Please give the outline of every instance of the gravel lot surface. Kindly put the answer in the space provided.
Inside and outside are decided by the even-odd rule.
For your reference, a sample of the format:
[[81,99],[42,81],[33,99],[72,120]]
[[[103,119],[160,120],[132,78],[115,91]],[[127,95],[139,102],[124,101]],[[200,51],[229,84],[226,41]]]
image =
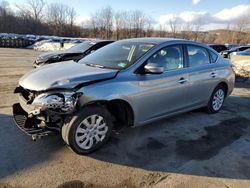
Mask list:
[[194,188],[211,187],[235,187],[244,188],[250,187],[250,83],[237,83],[233,94],[226,101],[223,109],[219,114],[209,115],[200,111],[193,111],[163,120],[141,127],[123,129],[119,134],[114,133],[110,141],[100,150],[88,156],[81,156],[74,153],[64,145],[60,135],[44,138],[35,142],[21,132],[14,124],[11,113],[11,105],[18,101],[13,92],[19,78],[26,72],[32,69],[32,62],[40,53],[32,50],[10,49],[0,48],[0,168],[0,187],[58,187],[62,188],[85,187],[158,187],[190,187]]

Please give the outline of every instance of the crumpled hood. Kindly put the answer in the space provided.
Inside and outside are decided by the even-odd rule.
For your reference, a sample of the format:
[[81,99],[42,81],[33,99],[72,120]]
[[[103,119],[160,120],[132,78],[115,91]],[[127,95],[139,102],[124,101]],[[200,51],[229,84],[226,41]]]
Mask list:
[[68,50],[60,50],[62,51],[57,51],[42,53],[44,54],[39,55],[38,59],[41,59],[46,60],[54,56],[64,54],[77,54],[84,53],[80,51]]
[[19,81],[19,85],[26,89],[37,91],[42,91],[56,88],[71,89],[75,87],[80,84],[85,83],[92,81],[97,81],[99,80],[112,78],[116,76],[117,70],[105,69],[95,67],[91,67],[84,64],[78,64],[73,61],[69,61],[62,64],[60,63],[51,64],[34,70],[24,75]]

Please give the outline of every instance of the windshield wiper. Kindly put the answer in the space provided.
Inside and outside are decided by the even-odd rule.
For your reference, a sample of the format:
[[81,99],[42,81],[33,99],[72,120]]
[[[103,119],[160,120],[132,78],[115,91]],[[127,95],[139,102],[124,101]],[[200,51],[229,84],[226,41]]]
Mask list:
[[115,68],[114,68],[101,65],[97,64],[87,63],[83,63],[86,65],[91,67],[95,67],[99,68],[106,69],[119,70]]

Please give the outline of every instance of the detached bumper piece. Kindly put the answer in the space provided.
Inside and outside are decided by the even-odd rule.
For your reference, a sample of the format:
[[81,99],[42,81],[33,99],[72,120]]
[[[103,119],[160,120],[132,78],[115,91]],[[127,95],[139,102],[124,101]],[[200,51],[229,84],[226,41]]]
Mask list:
[[47,136],[50,134],[55,134],[55,131],[52,131],[45,128],[41,128],[38,126],[41,122],[41,120],[34,118],[36,117],[29,118],[27,113],[23,110],[19,103],[17,103],[13,105],[13,115],[15,122],[19,129],[20,129],[28,135],[32,137],[33,140],[35,140],[42,137]]

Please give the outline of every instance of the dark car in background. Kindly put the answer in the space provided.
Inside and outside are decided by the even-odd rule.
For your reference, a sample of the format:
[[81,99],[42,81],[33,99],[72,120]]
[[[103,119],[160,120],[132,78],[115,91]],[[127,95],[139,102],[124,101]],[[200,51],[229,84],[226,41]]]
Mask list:
[[232,55],[236,55],[237,53],[245,50],[250,49],[250,45],[246,45],[248,46],[240,46],[235,48],[229,49],[231,50],[222,51],[221,54],[224,58],[229,58],[230,59]]
[[217,44],[210,44],[207,46],[209,46],[219,53],[223,51],[227,50],[229,49],[225,46],[227,45]]
[[237,55],[250,56],[250,47],[249,49],[239,52],[237,52]]
[[89,40],[81,43],[66,50],[57,51],[44,53],[39,56],[32,65],[36,68],[49,64],[63,61],[67,61],[71,60],[78,61],[87,55],[111,43],[115,41],[107,40]]
[[229,50],[240,46],[241,45],[235,44],[226,44],[226,46],[228,49]]

